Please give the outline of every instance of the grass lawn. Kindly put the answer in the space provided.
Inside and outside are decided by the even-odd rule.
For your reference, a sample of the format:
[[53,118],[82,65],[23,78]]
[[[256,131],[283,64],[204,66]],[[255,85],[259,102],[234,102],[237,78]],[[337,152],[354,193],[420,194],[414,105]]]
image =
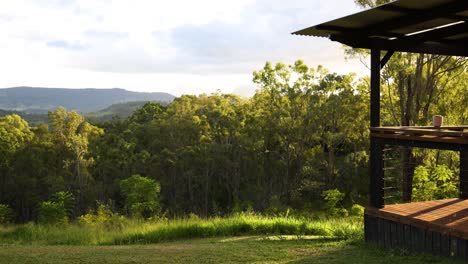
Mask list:
[[184,263],[319,263],[357,263],[361,264],[372,263],[389,263],[393,264],[408,263],[456,263],[454,259],[420,255],[409,255],[401,251],[390,251],[367,245],[362,242],[350,242],[349,240],[328,238],[316,236],[280,236],[240,236],[242,237],[219,238],[211,238],[184,240],[147,245],[99,246],[58,246],[36,245],[0,245],[0,263],[65,263],[70,264],[81,263]]

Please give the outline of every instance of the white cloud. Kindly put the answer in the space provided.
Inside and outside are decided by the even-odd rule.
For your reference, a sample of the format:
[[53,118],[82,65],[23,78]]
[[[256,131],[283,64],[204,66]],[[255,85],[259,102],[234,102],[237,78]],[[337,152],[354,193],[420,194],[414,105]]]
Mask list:
[[316,0],[242,0],[230,1],[208,0],[98,0],[15,0],[4,3],[0,12],[0,69],[2,73],[0,87],[23,85],[76,88],[81,87],[118,87],[136,90],[172,92],[177,95],[184,93],[212,92],[219,88],[224,92],[239,91],[251,86],[251,72],[262,67],[265,61],[282,61],[291,63],[300,57],[312,65],[322,64],[334,71],[345,73],[351,71],[363,72],[365,68],[355,61],[346,62],[340,45],[324,39],[307,38],[289,35],[292,31],[357,11],[352,0],[330,0],[325,2]]

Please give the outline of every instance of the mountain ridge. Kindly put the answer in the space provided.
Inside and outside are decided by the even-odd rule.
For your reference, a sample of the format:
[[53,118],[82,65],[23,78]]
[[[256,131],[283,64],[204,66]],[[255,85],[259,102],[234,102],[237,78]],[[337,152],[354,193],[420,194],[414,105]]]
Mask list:
[[99,111],[114,104],[138,101],[154,101],[168,103],[172,101],[176,97],[168,93],[160,92],[136,92],[130,91],[120,88],[109,88],[105,89],[89,88],[70,89],[66,88],[56,88],[38,87],[20,86],[18,87],[0,88],[0,109],[9,110],[20,111],[28,113],[46,113],[62,106],[69,110],[73,110],[82,113],[87,113]]
[[[132,101],[130,102],[120,103],[114,104],[108,107],[95,112],[91,112],[83,114],[85,118],[93,123],[100,123],[110,121],[115,117],[122,119],[128,118],[137,109],[144,106],[146,103],[151,102],[159,103],[165,105],[168,103],[153,101]],[[48,113],[28,113],[20,111],[10,110],[6,110],[0,109],[0,117],[15,114],[21,116],[25,120],[32,126],[36,126],[43,123],[48,123]]]

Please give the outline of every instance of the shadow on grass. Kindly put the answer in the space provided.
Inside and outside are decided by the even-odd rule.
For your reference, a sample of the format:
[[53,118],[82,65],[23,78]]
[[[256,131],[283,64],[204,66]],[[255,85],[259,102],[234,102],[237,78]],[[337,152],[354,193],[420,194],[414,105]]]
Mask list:
[[302,254],[299,258],[285,263],[294,264],[299,264],[312,263],[317,264],[326,263],[361,264],[372,263],[393,264],[412,263],[416,264],[431,263],[449,264],[464,263],[464,261],[459,259],[448,257],[443,257],[421,254],[413,254],[408,252],[408,251],[396,249],[385,249],[374,245],[370,245],[360,241],[355,241],[350,243],[345,243],[339,246],[327,249],[317,252],[310,252],[298,251],[298,254]]
[[289,242],[287,243],[296,242],[301,244],[308,243],[315,243],[319,244],[326,243],[333,243],[335,242],[346,241],[342,238],[333,237],[315,236],[308,236],[286,235],[267,235],[263,236],[248,236],[234,237],[224,238],[217,241],[221,243],[232,242],[263,242],[276,243],[280,243]]

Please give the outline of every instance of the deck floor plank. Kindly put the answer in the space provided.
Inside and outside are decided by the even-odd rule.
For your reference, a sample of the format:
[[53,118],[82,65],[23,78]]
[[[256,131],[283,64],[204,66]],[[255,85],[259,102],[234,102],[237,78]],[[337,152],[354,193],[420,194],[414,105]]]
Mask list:
[[381,209],[372,208],[370,207],[366,208],[366,214],[373,216],[414,226],[425,229],[455,236],[464,239],[468,239],[468,200],[456,199],[448,199],[446,200],[442,200],[391,205],[387,205]]

